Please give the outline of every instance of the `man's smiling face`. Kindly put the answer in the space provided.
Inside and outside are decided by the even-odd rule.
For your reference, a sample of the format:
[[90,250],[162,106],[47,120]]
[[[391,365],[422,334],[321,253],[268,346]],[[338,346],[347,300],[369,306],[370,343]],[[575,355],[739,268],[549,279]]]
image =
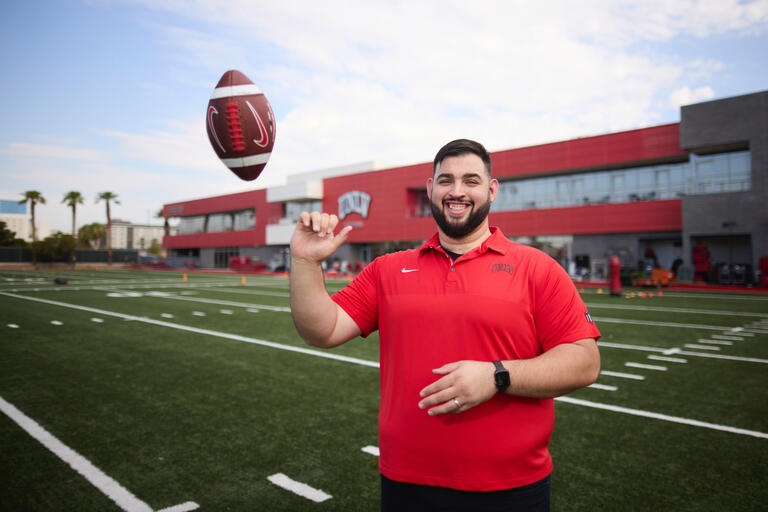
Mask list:
[[490,207],[498,192],[498,182],[490,177],[481,158],[473,153],[467,153],[462,155],[446,157],[438,166],[433,177],[428,180],[427,189],[433,216],[441,231],[450,238],[457,240],[461,239],[472,233],[486,222]]

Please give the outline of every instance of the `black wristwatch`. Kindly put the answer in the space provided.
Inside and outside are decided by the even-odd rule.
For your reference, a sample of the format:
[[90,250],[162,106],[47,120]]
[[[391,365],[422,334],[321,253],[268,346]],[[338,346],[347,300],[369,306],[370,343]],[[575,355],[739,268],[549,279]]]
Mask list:
[[499,392],[505,392],[510,385],[510,378],[508,370],[502,365],[500,361],[492,361],[496,368],[494,375],[494,379],[496,387]]

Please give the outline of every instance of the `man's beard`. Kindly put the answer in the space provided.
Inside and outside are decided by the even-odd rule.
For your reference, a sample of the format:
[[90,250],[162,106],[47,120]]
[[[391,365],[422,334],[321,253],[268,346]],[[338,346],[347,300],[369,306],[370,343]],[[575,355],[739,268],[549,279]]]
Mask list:
[[447,236],[454,239],[460,239],[472,233],[477,227],[481,225],[488,215],[491,207],[491,203],[490,198],[477,208],[474,202],[472,204],[472,210],[466,220],[460,223],[453,223],[449,221],[442,208],[435,204],[434,201],[430,201],[431,210],[433,217],[443,233]]

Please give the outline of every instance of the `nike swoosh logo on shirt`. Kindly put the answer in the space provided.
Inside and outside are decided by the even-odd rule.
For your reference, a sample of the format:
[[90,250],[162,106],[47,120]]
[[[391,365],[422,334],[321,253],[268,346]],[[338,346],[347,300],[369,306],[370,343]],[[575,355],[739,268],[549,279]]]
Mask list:
[[404,267],[401,270],[402,273],[406,273],[418,271],[420,269],[408,269]]

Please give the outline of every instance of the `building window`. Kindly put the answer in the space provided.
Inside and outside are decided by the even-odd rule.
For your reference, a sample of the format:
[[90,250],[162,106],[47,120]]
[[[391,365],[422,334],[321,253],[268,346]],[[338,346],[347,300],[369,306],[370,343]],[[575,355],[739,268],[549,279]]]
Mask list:
[[502,181],[497,199],[492,205],[492,211],[501,211],[578,206],[583,205],[669,199],[688,195],[748,191],[751,185],[750,151],[740,151],[701,156],[693,154],[688,162],[550,177]]
[[249,230],[255,228],[255,213],[253,209],[248,209],[233,213],[233,229],[236,231]]
[[208,214],[207,232],[214,232],[231,231],[233,226],[233,214],[228,212],[224,213]]
[[312,212],[315,211],[322,211],[322,201],[290,201],[285,203],[285,219],[291,223],[295,223],[297,222],[302,211]]
[[204,215],[198,216],[182,217],[180,221],[178,229],[178,233],[182,235],[189,234],[203,233],[205,229],[206,216]]

